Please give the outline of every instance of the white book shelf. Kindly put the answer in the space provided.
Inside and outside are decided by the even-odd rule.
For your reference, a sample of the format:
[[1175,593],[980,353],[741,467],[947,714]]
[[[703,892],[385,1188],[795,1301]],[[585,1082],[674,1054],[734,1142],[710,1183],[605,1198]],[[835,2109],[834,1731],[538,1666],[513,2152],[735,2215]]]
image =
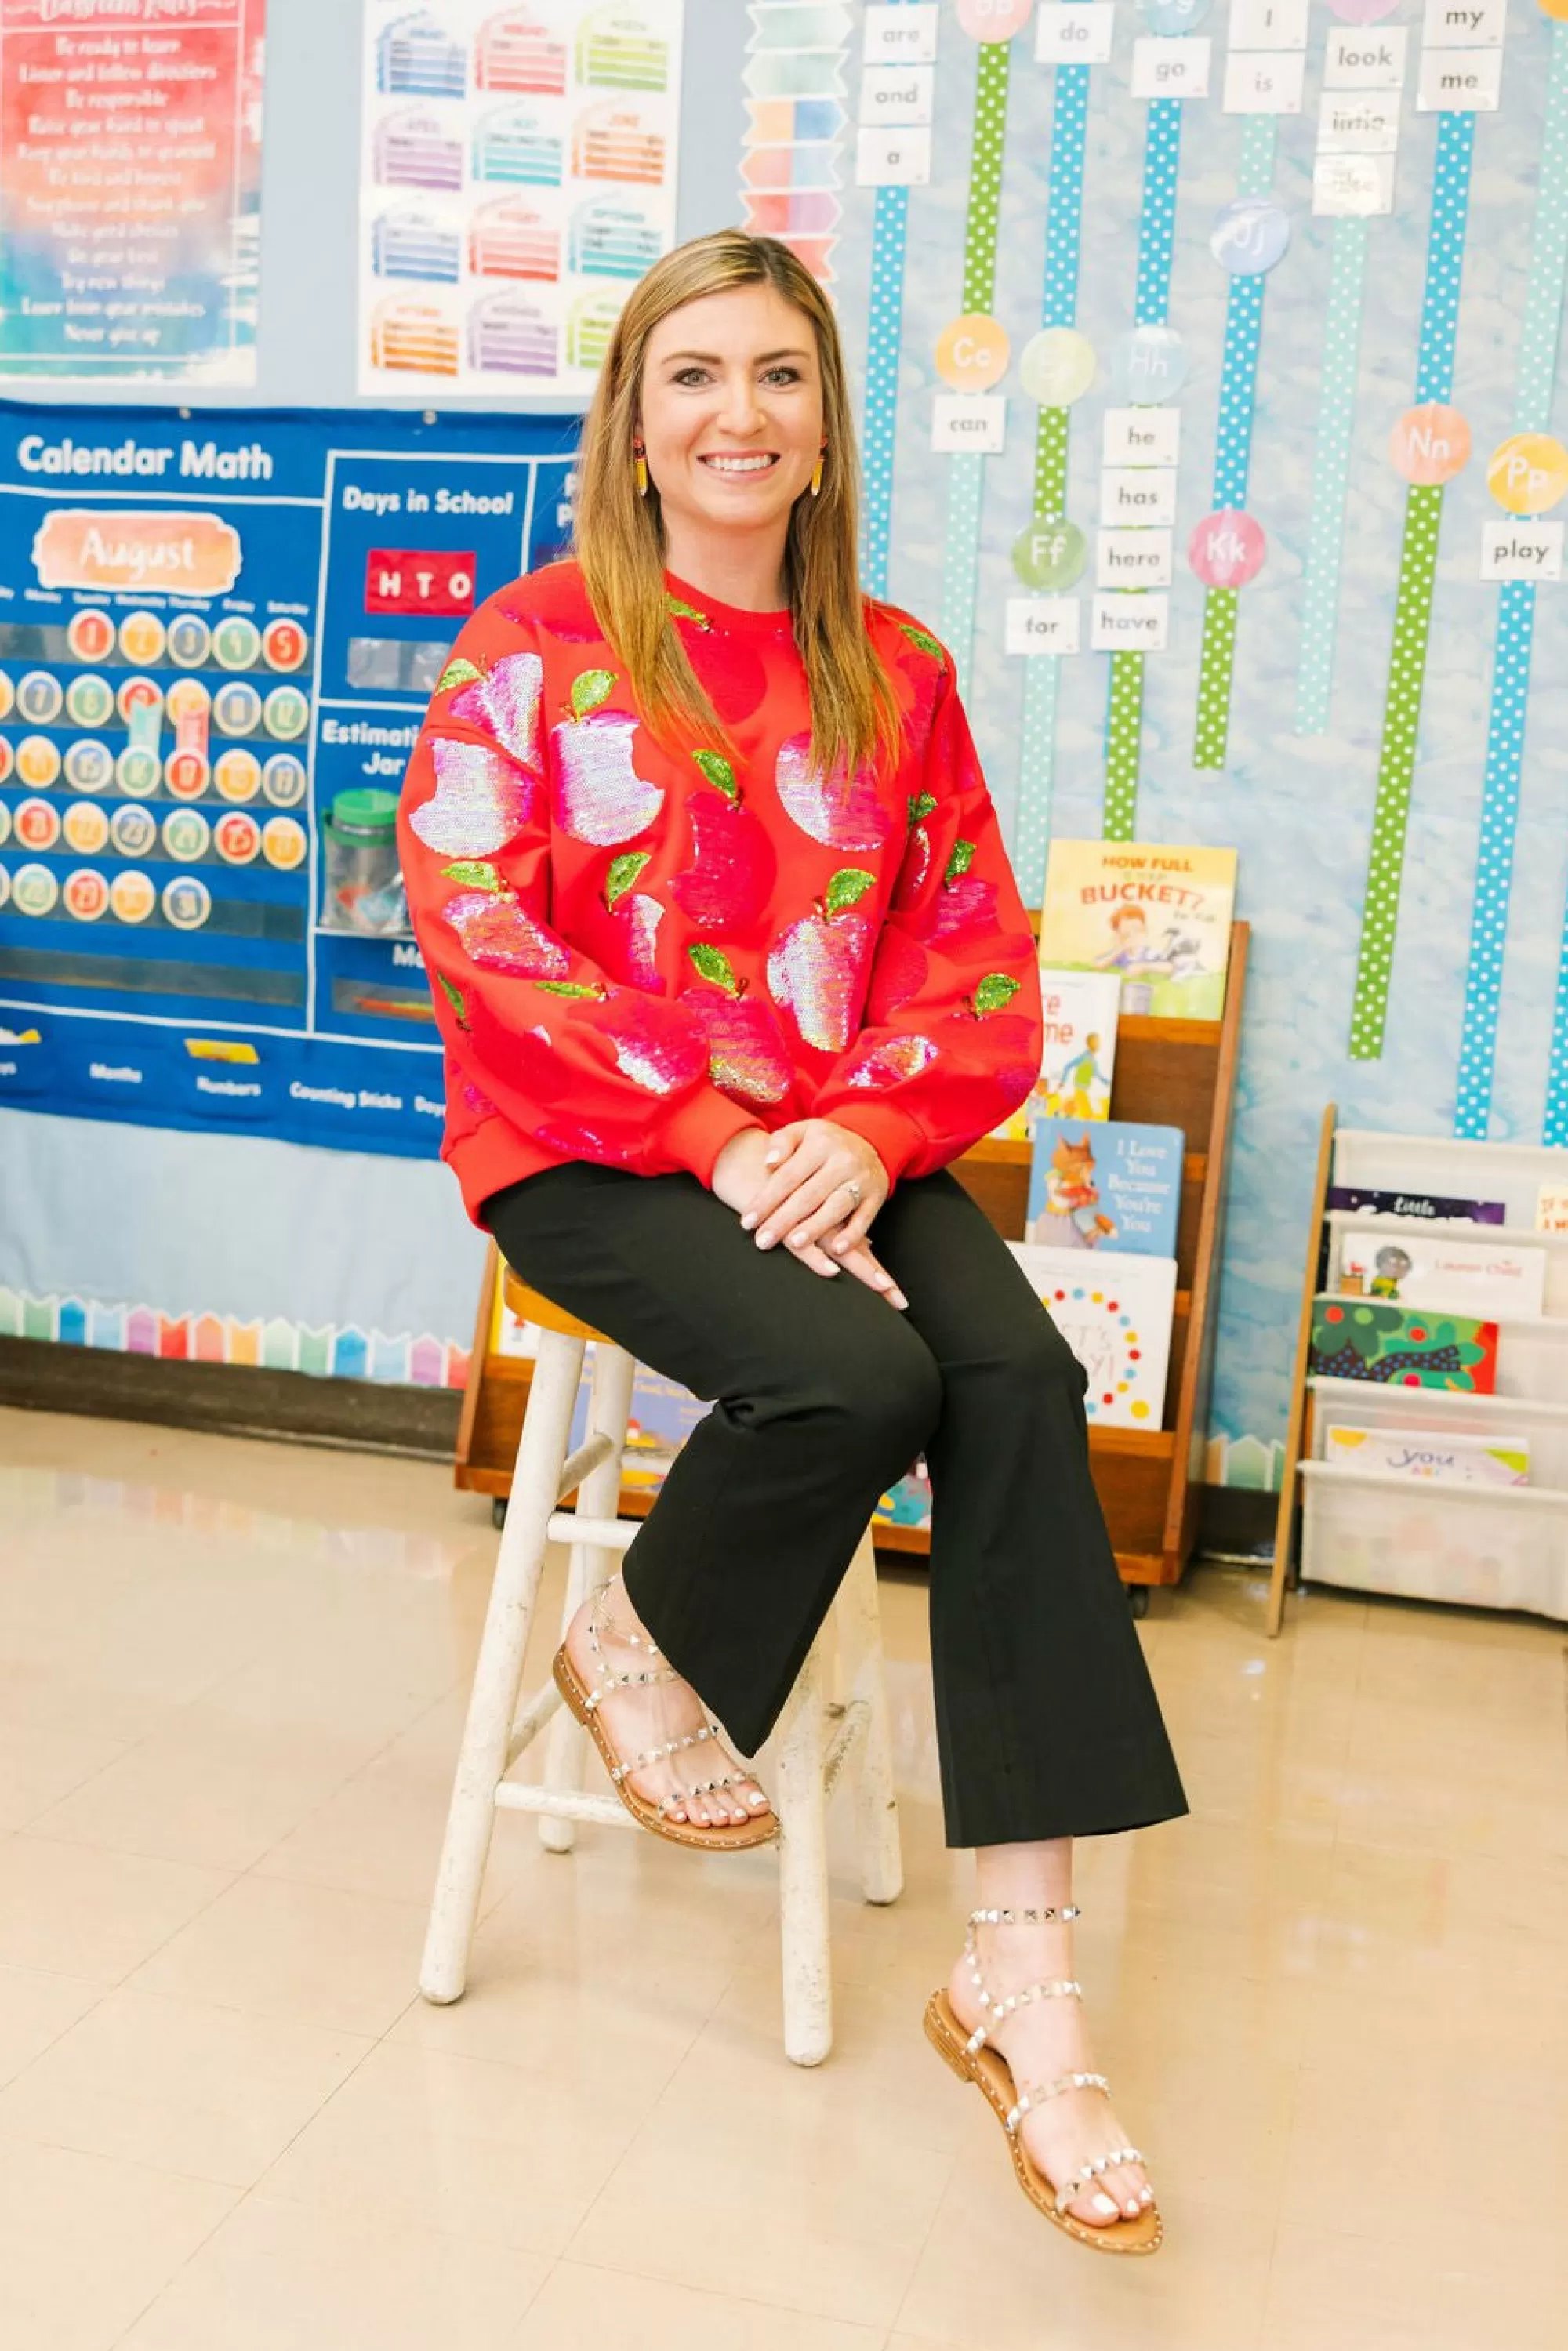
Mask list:
[[[1332,1105],[1324,1115],[1307,1254],[1269,1613],[1269,1633],[1279,1631],[1289,1576],[1402,1596],[1522,1611],[1568,1621],[1568,1235],[1540,1232],[1532,1221],[1542,1186],[1568,1186],[1568,1151],[1336,1128]],[[1308,1370],[1312,1309],[1337,1289],[1343,1234],[1375,1224],[1380,1237],[1428,1233],[1542,1249],[1548,1259],[1542,1315],[1495,1315],[1460,1292],[1428,1311],[1473,1315],[1498,1325],[1496,1393],[1490,1395],[1313,1375]],[[1530,1483],[1522,1488],[1423,1480],[1325,1458],[1329,1426],[1348,1422],[1378,1431],[1526,1437],[1531,1448]],[[1330,1186],[1501,1201],[1507,1221],[1500,1227],[1326,1209]],[[1301,1508],[1299,1564],[1294,1554],[1297,1500]]]

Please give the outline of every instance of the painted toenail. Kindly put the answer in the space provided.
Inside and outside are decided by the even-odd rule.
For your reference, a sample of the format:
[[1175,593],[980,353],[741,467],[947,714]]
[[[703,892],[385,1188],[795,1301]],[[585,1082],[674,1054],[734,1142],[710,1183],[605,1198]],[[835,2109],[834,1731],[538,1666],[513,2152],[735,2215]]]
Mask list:
[[1092,2199],[1092,2207],[1097,2212],[1108,2216],[1114,2216],[1118,2209],[1113,2198],[1102,2192],[1096,2192]]
[[1140,2192],[1139,2202],[1144,2205],[1148,2205],[1154,2201],[1154,2193],[1151,2188],[1145,2186]]
[[747,1797],[747,1802],[754,1810],[763,1808],[767,1801],[764,1795],[759,1792],[755,1792]]

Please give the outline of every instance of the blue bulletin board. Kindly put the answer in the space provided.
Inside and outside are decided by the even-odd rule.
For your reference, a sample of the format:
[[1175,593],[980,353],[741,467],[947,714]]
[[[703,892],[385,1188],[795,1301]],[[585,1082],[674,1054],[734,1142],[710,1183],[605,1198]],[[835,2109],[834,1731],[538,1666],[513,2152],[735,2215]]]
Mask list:
[[332,887],[327,820],[339,795],[369,787],[396,793],[430,692],[466,613],[501,585],[565,549],[578,418],[0,405],[0,1105],[214,1132],[237,1131],[351,1150],[434,1156],[442,1133],[443,1074],[423,971],[394,883],[368,905]]

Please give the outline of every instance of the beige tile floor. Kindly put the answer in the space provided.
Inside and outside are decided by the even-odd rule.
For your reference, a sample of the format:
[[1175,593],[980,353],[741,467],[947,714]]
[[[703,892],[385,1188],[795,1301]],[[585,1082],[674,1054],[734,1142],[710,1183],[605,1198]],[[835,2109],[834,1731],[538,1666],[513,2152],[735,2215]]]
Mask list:
[[967,1906],[967,1863],[941,1847],[920,1581],[883,1578],[909,1890],[894,1910],[865,1909],[835,1849],[836,2053],[820,2073],[792,2070],[779,2053],[773,1865],[766,1854],[709,1860],[600,1831],[558,1859],[518,1815],[500,1817],[468,1996],[436,2011],[413,1991],[426,1903],[495,1541],[486,1508],[421,1465],[0,1411],[0,2343],[11,2351],[1560,2351],[1568,2335],[1568,1757],[1562,1632],[1545,1625],[1312,1593],[1277,1646],[1263,1641],[1257,1580],[1211,1568],[1156,1600],[1143,1632],[1195,1805],[1190,1820],[1082,1849],[1080,1963],[1124,2116],[1152,2155],[1169,2237],[1155,2262],[1113,2264],[1070,2246],[1018,2194],[995,2123],[925,2049],[918,2021]]

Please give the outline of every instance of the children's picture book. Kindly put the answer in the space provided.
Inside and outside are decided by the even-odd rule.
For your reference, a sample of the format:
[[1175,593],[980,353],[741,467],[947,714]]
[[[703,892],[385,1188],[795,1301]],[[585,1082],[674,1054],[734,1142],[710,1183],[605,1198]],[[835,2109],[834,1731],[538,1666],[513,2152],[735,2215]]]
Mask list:
[[1505,1203],[1432,1195],[1348,1186],[1331,1186],[1326,1196],[1326,1209],[1354,1212],[1365,1216],[1396,1217],[1449,1222],[1467,1222],[1500,1226],[1506,1222]]
[[932,1522],[932,1489],[925,1457],[918,1457],[909,1471],[883,1494],[872,1515],[873,1524],[929,1530]]
[[1325,1430],[1324,1459],[1349,1468],[1438,1482],[1490,1486],[1524,1486],[1530,1482],[1531,1447],[1526,1437],[1366,1427],[1352,1424],[1330,1424]]
[[1313,1302],[1308,1372],[1313,1376],[1359,1380],[1410,1387],[1428,1387],[1490,1395],[1496,1386],[1498,1332],[1496,1323],[1459,1315],[1424,1312],[1399,1305],[1322,1297]]
[[1234,849],[1145,843],[1055,840],[1051,843],[1040,930],[1040,961],[1052,967],[1113,972],[1122,978],[1121,1015],[1218,1019],[1223,1009],[1237,862]]
[[1461,1240],[1440,1232],[1389,1238],[1373,1228],[1364,1232],[1352,1228],[1340,1234],[1338,1291],[1343,1295],[1371,1297],[1425,1310],[1471,1311],[1489,1317],[1539,1316],[1543,1311],[1546,1250],[1527,1245]]
[[1106,1249],[1165,1258],[1175,1255],[1186,1140],[1179,1129],[1123,1122],[1041,1117],[1035,1124],[1026,1227],[1028,1242],[1071,1250]]
[[1080,1252],[1016,1242],[1008,1244],[1089,1378],[1084,1408],[1092,1424],[1155,1430],[1162,1426],[1176,1278],[1175,1259],[1107,1252],[1088,1262]]
[[[622,1472],[622,1487],[655,1489],[661,1486],[674,1460],[691,1432],[712,1409],[712,1404],[699,1400],[679,1384],[640,1364],[636,1365]],[[586,1441],[593,1349],[589,1345],[571,1427],[570,1446],[573,1450]]]
[[1040,1116],[1067,1116],[1082,1120],[1104,1120],[1110,1113],[1121,982],[1118,975],[1040,967],[1043,1029],[1040,1077],[1031,1097],[992,1133],[1015,1140],[1027,1140]]
[[1552,1186],[1542,1186],[1539,1191],[1535,1218],[1536,1229],[1551,1232],[1568,1232],[1568,1189]]

